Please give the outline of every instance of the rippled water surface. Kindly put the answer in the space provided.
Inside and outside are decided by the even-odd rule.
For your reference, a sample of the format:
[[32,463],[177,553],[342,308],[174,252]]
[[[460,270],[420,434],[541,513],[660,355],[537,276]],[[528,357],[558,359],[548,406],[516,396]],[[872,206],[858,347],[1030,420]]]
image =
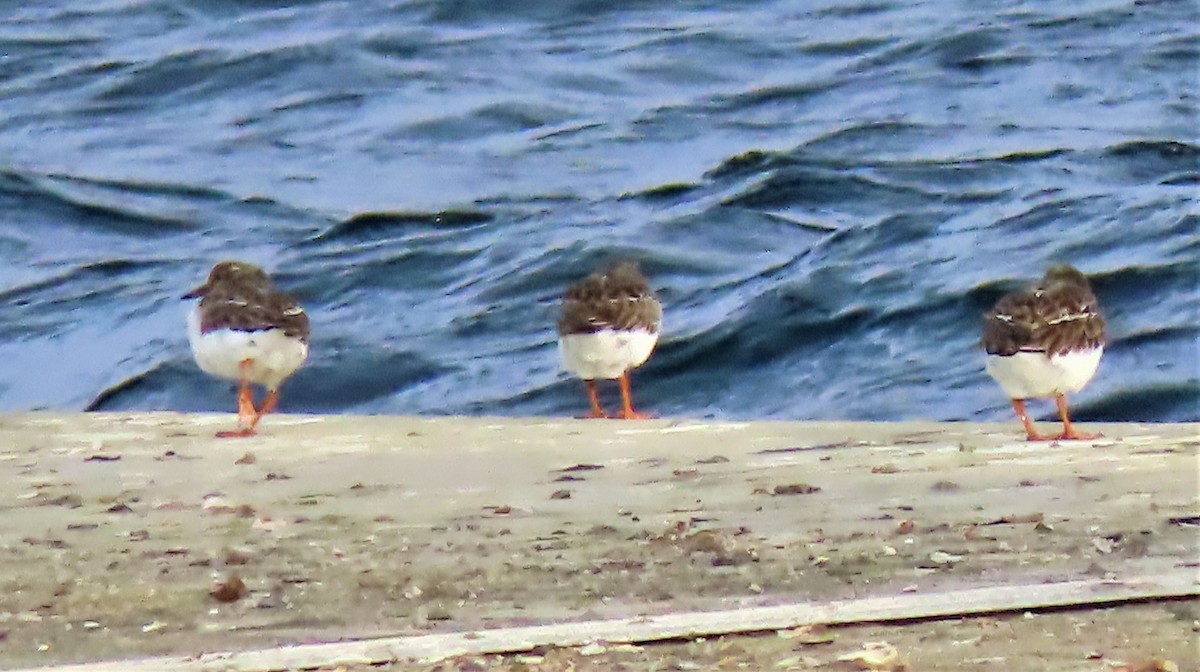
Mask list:
[[906,2],[882,0],[720,2],[257,1],[96,0],[6,4],[0,27],[0,408],[233,410],[231,386],[202,375],[189,357],[180,296],[222,258],[261,262],[304,303],[314,320],[311,361],[283,387],[283,410],[297,412],[575,414],[586,409],[582,388],[559,371],[553,324],[563,286],[611,257],[638,258],[665,303],[666,327],[658,352],[633,378],[638,405],[659,415],[727,418],[1010,419],[1007,401],[981,368],[979,315],[1004,291],[1064,260],[1092,274],[1113,336],[1098,377],[1075,401],[1084,420],[1200,420],[1200,109],[1200,18],[1196,2]]

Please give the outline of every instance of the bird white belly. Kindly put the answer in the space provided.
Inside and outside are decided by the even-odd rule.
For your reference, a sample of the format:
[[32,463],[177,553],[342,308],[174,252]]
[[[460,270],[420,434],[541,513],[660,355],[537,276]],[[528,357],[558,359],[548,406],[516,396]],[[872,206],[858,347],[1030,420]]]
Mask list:
[[647,360],[656,344],[659,335],[645,330],[634,330],[626,331],[606,329],[593,333],[560,335],[559,348],[565,369],[585,380],[617,378],[628,370],[639,366]]
[[1095,374],[1103,351],[1102,347],[1077,351],[1049,357],[1040,352],[1019,352],[1010,356],[987,355],[986,371],[997,381],[1008,396],[1013,399],[1048,397],[1076,392],[1083,388]]
[[241,361],[251,361],[246,373],[247,380],[274,390],[306,360],[308,348],[307,344],[297,339],[286,336],[282,329],[247,332],[228,329],[219,329],[201,333],[198,311],[194,310],[188,315],[188,337],[195,360],[202,370],[212,375],[233,380],[240,380],[242,373],[240,367]]

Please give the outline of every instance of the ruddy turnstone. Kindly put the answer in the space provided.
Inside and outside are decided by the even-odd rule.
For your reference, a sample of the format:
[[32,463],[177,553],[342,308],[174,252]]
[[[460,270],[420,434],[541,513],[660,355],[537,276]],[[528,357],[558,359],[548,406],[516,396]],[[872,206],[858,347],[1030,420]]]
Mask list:
[[[1095,374],[1102,354],[1105,340],[1105,322],[1087,278],[1078,270],[1068,265],[1058,265],[1048,269],[1038,286],[1004,295],[985,317],[982,343],[987,353],[986,369],[1010,398],[1013,408],[1024,425],[1029,440],[1090,439],[1099,436],[1078,432],[1070,422],[1066,395],[1081,390]],[[1054,396],[1064,430],[1058,437],[1039,435],[1025,410],[1025,399]]]
[[[263,270],[251,264],[226,260],[214,266],[203,284],[184,295],[184,299],[200,299],[188,316],[187,324],[190,345],[197,364],[206,373],[238,382],[238,426],[235,430],[218,432],[218,437],[243,437],[253,435],[260,418],[276,408],[279,385],[304,362],[308,352],[309,320],[303,309],[288,295],[279,291]],[[250,386],[251,382],[261,385],[268,390],[261,407],[256,410]]]
[[600,405],[596,384],[596,379],[618,379],[623,407],[616,418],[637,419],[652,417],[633,410],[630,391],[629,371],[641,365],[648,359],[658,339],[662,318],[661,304],[636,265],[630,262],[624,262],[593,274],[567,289],[562,299],[562,312],[557,324],[560,352],[565,369],[584,380],[591,405],[590,413],[584,417],[600,418],[609,417]]

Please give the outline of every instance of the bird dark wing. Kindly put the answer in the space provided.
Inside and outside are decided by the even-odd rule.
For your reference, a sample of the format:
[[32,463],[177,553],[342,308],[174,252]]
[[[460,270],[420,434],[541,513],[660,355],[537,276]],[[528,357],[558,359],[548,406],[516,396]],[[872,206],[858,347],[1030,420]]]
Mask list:
[[1035,288],[1006,295],[984,316],[983,345],[988,353],[1007,356],[1022,351],[1038,351],[1053,355],[1101,346],[1105,340],[1105,321],[1099,310],[1097,299],[1089,288],[1077,286],[1063,286],[1051,289]]

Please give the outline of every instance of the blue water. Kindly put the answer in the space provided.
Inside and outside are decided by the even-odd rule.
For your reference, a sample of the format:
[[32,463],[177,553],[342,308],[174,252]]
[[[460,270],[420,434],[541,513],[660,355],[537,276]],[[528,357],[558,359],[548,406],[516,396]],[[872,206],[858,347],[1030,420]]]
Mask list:
[[5,5],[0,23],[0,409],[233,411],[231,386],[204,376],[189,358],[180,297],[219,259],[260,262],[303,301],[313,320],[312,358],[283,388],[282,410],[294,412],[555,415],[585,411],[582,387],[559,371],[553,325],[562,288],[608,258],[638,258],[665,303],[665,333],[656,355],[634,375],[635,402],[662,417],[1011,420],[1006,398],[983,372],[979,316],[1001,294],[1064,260],[1093,275],[1112,338],[1096,380],[1074,400],[1080,420],[1200,420],[1200,7],[1193,1],[929,3],[883,0],[718,2],[260,1],[79,0]]

